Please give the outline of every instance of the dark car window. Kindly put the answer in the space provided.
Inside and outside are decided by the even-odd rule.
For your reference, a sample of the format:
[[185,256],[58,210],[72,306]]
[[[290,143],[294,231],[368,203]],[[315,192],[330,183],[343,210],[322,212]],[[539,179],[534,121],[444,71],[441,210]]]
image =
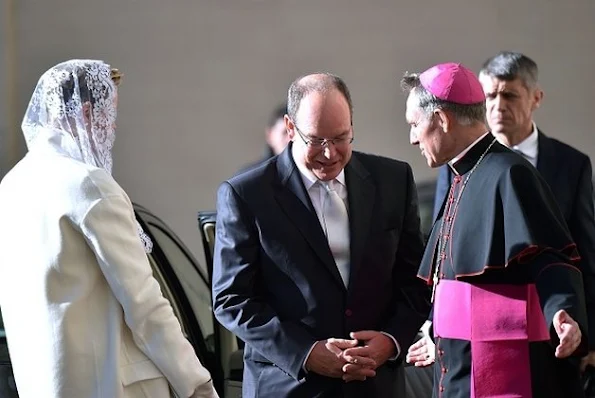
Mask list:
[[216,387],[220,389],[223,382],[223,376],[221,368],[221,362],[217,348],[211,304],[211,295],[204,269],[192,255],[184,244],[164,222],[142,206],[135,204],[135,212],[140,225],[153,241],[154,247],[150,257],[154,259],[172,297],[169,301],[175,301],[180,312],[179,320],[189,341],[194,347],[199,358],[211,373]]
[[182,312],[177,301],[168,284],[166,279],[160,269],[152,255],[148,255],[148,259],[150,263],[153,273],[154,278],[158,281],[161,291],[163,295],[170,303],[172,307],[174,314],[180,323],[181,328],[184,335],[187,336],[188,334],[186,328],[186,326],[183,321]]
[[203,334],[207,341],[207,347],[210,351],[212,347],[210,340],[214,334],[214,328],[212,316],[212,307],[211,303],[210,290],[205,281],[197,271],[193,263],[185,252],[171,236],[168,232],[153,223],[149,223],[150,231],[153,236],[167,257],[179,278],[189,301],[198,319]]

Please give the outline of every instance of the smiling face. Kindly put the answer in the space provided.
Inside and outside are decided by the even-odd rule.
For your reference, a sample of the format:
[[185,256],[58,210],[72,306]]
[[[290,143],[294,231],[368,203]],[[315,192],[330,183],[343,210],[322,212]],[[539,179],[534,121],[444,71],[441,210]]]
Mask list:
[[[318,179],[326,181],[335,179],[349,162],[352,154],[352,145],[349,139],[353,136],[350,111],[348,102],[340,91],[333,89],[325,93],[313,92],[306,95],[301,101],[295,117],[293,121],[286,116],[285,121],[289,137],[294,142],[293,148],[296,161],[312,172]],[[334,143],[329,141],[324,145],[316,147],[306,143],[312,139],[316,140],[325,139],[330,140],[337,139]]]
[[449,160],[446,149],[448,145],[448,136],[441,127],[439,122],[441,117],[447,117],[444,114],[440,115],[436,112],[428,116],[423,111],[419,106],[418,99],[415,90],[411,90],[407,99],[406,110],[406,118],[407,122],[410,126],[410,143],[415,146],[419,146],[421,153],[426,159],[428,166],[433,168],[438,167],[444,164]]

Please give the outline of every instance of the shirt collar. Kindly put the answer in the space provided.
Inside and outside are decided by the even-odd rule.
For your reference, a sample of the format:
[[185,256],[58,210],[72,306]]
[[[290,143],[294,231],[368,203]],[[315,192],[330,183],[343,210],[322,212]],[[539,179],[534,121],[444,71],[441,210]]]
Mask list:
[[538,152],[538,130],[536,125],[533,121],[533,129],[531,134],[521,142],[510,149],[512,149],[521,153],[526,157],[532,159],[536,159]]
[[[292,145],[291,149],[291,153],[293,160],[297,167],[300,173],[302,180],[307,191],[320,180],[299,161],[297,161],[295,153],[295,145]],[[335,179],[337,181],[343,186],[346,187],[345,180],[344,168]]]

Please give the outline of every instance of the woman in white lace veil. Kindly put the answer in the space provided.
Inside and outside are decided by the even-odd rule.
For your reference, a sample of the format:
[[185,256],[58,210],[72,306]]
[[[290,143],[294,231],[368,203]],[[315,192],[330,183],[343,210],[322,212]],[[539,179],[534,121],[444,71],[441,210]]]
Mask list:
[[[113,162],[112,150],[115,139],[115,124],[117,113],[117,86],[122,76],[119,71],[100,61],[86,60],[71,60],[54,66],[42,75],[34,91],[22,123],[22,129],[29,150],[46,149],[50,147],[67,156],[91,166],[102,168],[111,174]],[[137,222],[138,233],[148,254],[152,249],[152,242]]]
[[103,61],[89,60],[71,60],[54,66],[41,76],[25,114],[22,126],[28,149],[27,155],[0,181],[0,304],[19,398],[69,398],[73,397],[162,398],[170,396],[170,388],[181,398],[218,398],[209,372],[200,362],[193,347],[185,337],[169,302],[163,297],[159,284],[153,274],[147,253],[151,248],[151,242],[135,219],[133,207],[128,196],[111,175],[119,79],[122,75]]

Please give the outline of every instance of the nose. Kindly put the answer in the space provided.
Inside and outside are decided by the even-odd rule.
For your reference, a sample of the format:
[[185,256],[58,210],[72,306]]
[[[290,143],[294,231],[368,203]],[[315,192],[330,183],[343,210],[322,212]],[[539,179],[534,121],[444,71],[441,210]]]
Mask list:
[[505,110],[505,102],[502,97],[501,95],[497,95],[492,99],[491,99],[487,107],[500,112],[501,112]]
[[336,147],[335,147],[334,143],[327,141],[324,146],[324,151],[323,153],[326,159],[332,159],[337,153]]
[[419,141],[416,134],[414,133],[413,128],[410,131],[410,137],[409,135],[410,140],[410,144],[413,145],[419,145]]

